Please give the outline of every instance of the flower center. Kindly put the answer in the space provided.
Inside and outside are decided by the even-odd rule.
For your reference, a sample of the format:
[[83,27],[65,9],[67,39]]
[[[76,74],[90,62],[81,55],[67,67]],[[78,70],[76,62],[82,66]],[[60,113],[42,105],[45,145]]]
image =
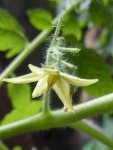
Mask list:
[[58,75],[54,75],[50,74],[48,76],[47,83],[49,88],[51,88],[56,82],[58,78]]

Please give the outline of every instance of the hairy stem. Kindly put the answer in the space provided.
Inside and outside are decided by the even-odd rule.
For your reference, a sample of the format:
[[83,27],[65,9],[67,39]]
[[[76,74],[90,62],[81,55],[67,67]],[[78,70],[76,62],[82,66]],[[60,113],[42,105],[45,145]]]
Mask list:
[[62,22],[62,19],[59,19],[58,22],[55,32],[55,33],[52,40],[51,44],[48,50],[47,55],[46,64],[50,64],[48,63],[50,62],[52,58],[51,54],[52,56],[51,52],[53,52],[53,48],[56,44],[57,40],[60,30]]
[[[53,29],[53,27],[50,28],[50,29],[42,31],[36,38],[33,38],[35,39],[31,41],[24,49],[7,67],[1,74],[0,77],[0,82],[1,82],[3,78],[7,77],[21,64],[25,59],[25,58],[29,56],[31,52],[33,52],[36,47],[37,47],[43,42]],[[78,5],[82,0],[80,0],[76,1],[77,2],[71,4],[68,8],[64,10],[53,20],[52,24],[55,25],[59,19],[64,17]]]
[[75,113],[69,112],[64,112],[63,110],[59,110],[51,112],[50,114],[44,115],[42,112],[26,119],[18,121],[17,122],[6,125],[0,127],[0,139],[23,133],[28,132],[39,130],[47,129],[49,128],[66,126],[69,124],[82,119],[96,115],[106,112],[109,112],[113,110],[113,93],[96,99],[82,104],[80,104],[74,107],[75,109]]
[[55,33],[51,43],[50,47],[52,47],[57,44],[56,43],[61,27],[62,23],[62,19],[61,17],[58,21]]

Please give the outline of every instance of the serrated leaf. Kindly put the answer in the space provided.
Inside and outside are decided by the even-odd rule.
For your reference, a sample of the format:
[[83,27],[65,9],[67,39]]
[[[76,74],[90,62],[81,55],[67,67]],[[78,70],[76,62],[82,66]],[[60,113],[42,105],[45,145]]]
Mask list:
[[41,110],[42,105],[42,101],[41,100],[35,101],[31,101],[31,95],[30,86],[27,84],[13,84],[9,83],[8,86],[8,93],[11,100],[13,106],[13,110],[7,114],[5,116],[2,120],[1,123],[1,125],[7,124],[13,122],[24,119],[25,118],[29,117],[37,113]]
[[42,105],[42,101],[40,100],[36,101],[31,101],[27,106],[25,110],[24,108],[24,112],[23,110],[24,114],[23,116],[24,118],[29,117],[37,113],[41,110]]
[[63,31],[64,35],[73,35],[78,39],[76,40],[80,40],[81,39],[82,33],[79,25],[75,17],[71,16],[73,17],[68,17],[64,20]]
[[52,26],[51,21],[52,21],[52,17],[51,13],[48,12],[48,11],[41,9],[37,9],[33,10],[29,10],[27,13],[31,23],[36,29],[45,30],[43,29],[48,29]]
[[[89,11],[91,19],[95,25],[105,25],[110,26],[112,24],[113,18],[113,1],[109,1],[109,4],[107,5],[103,5],[100,1],[96,0],[93,0],[90,5]],[[107,4],[107,1],[106,2]]]
[[18,110],[14,110],[10,112],[11,113],[6,114],[4,118],[2,119],[1,124],[2,125],[8,124],[22,119],[22,113]]
[[11,113],[6,114],[6,116],[2,119],[1,124],[2,125],[7,124],[20,120],[27,118],[34,115],[40,111],[42,106],[42,101],[38,101],[40,100],[36,101],[32,101],[28,104],[25,106],[24,104],[24,108],[20,110],[19,109],[15,109],[10,112]]
[[[82,49],[79,53],[78,55],[69,55],[69,54],[65,56],[68,61],[76,66],[77,66],[76,74],[78,77],[90,79],[95,79],[96,77],[100,81],[95,84],[85,87],[83,88],[91,95],[98,96],[102,96],[106,94],[111,93],[113,92],[113,81],[111,77],[111,72],[110,68],[104,61],[102,57],[93,50],[84,48],[85,47],[81,48],[83,47],[75,41],[75,43],[73,36],[71,41],[71,36],[68,36],[70,37],[65,39],[70,41],[65,42],[67,43],[65,44],[69,46],[69,42],[70,43],[77,47]],[[71,42],[72,41],[72,44]],[[74,45],[73,43],[74,42]]]
[[8,49],[8,52],[6,56],[8,57],[6,58],[9,58],[20,52],[25,46],[25,45],[27,42],[27,40],[23,32],[23,29],[22,28],[17,21],[8,11],[1,9],[0,10],[0,51],[7,51]]
[[31,99],[31,95],[30,86],[27,84],[13,84],[9,83],[8,86],[8,93],[12,103],[14,109],[22,110],[29,104]]
[[99,82],[95,84],[84,88],[89,94],[97,96],[101,96],[106,94],[111,93],[113,92],[113,80],[112,80],[109,66],[106,64],[105,63],[100,55],[99,55],[94,51],[90,49],[85,49],[80,52],[78,57],[76,57],[77,61],[78,70],[77,71],[77,75],[80,77],[87,78],[92,79],[90,78],[95,78],[99,79]]
[[23,29],[22,28],[14,17],[6,10],[0,9],[0,29],[4,30],[11,31],[21,34],[23,33]]
[[8,51],[6,55],[7,58],[11,58],[12,57],[16,54],[20,52],[24,47],[26,42],[26,40],[24,36],[23,37],[18,34],[11,31],[4,30],[0,30],[0,51],[5,51],[9,50]]

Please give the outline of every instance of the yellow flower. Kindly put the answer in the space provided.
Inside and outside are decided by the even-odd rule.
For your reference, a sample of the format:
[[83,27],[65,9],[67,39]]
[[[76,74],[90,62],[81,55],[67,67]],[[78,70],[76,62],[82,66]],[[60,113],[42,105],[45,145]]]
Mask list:
[[69,110],[73,111],[72,102],[72,100],[70,92],[70,84],[75,86],[77,87],[81,87],[90,85],[95,83],[99,80],[97,79],[82,79],[75,76],[70,75],[57,70],[52,69],[40,68],[37,67],[30,64],[31,65],[28,65],[32,73],[22,76],[14,78],[9,78],[3,79],[3,81],[20,84],[23,83],[29,83],[38,81],[36,86],[32,94],[32,96],[33,98],[41,96],[44,93],[49,89],[52,87],[53,89],[59,97],[62,102],[63,102],[65,110]]

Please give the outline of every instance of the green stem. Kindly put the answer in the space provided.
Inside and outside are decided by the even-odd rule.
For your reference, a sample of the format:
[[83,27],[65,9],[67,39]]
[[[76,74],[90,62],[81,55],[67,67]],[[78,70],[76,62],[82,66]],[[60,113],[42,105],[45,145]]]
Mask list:
[[28,132],[39,130],[47,129],[49,128],[66,126],[69,124],[82,119],[96,115],[101,114],[105,112],[109,112],[113,110],[113,93],[107,95],[85,103],[80,104],[74,107],[75,109],[75,113],[69,112],[65,112],[62,110],[60,110],[54,111],[47,115],[43,115],[43,113],[42,112],[26,119],[18,121],[17,122],[6,125],[0,127],[0,139],[23,133]]
[[57,57],[56,58],[57,62],[56,66],[59,71],[61,67],[60,68],[61,64],[61,61],[62,53],[58,51],[58,47],[61,46],[63,38],[61,37],[59,37],[57,44]]
[[50,112],[49,109],[49,98],[50,90],[49,90],[44,94],[43,99],[43,113],[46,114]]
[[[60,63],[68,67],[69,68],[73,69],[77,69],[77,66],[75,66],[65,61],[61,60],[60,62],[62,62]],[[57,62],[57,58],[56,57],[52,57],[56,60]]]
[[110,137],[108,137],[102,133],[103,132],[97,129],[87,122],[85,121],[79,121],[74,123],[73,123],[69,125],[70,127],[74,128],[74,129],[84,133],[90,136],[91,137],[96,139],[97,140],[98,140],[104,144],[108,145],[109,147],[113,148],[113,141],[108,138]]
[[53,37],[50,47],[52,47],[56,45],[57,40],[61,27],[62,23],[62,19],[61,17],[58,21],[57,25],[54,36]]
[[[13,60],[5,70],[1,73],[0,78],[0,82],[1,82],[3,78],[7,77],[21,64],[25,59],[25,58],[31,54],[31,52],[33,52],[36,47],[37,47],[43,42],[53,29],[53,27],[50,28],[50,29],[42,31],[34,40],[30,42],[20,54]],[[52,24],[55,25],[59,19],[64,17],[78,5],[82,0],[79,0],[75,3],[71,4],[68,8],[63,11],[53,20]]]
[[53,48],[56,44],[58,35],[59,35],[60,30],[62,22],[62,19],[59,19],[58,22],[55,32],[55,33],[52,40],[51,44],[48,50],[47,55],[46,64],[48,65],[52,58],[52,54],[51,53],[53,52]]
[[64,52],[67,53],[65,52],[72,53],[79,53],[81,49],[77,48],[72,48],[62,47],[58,47],[59,50]]
[[56,66],[59,71],[61,67],[60,68],[61,64],[61,55],[58,51],[57,58],[57,66]]

